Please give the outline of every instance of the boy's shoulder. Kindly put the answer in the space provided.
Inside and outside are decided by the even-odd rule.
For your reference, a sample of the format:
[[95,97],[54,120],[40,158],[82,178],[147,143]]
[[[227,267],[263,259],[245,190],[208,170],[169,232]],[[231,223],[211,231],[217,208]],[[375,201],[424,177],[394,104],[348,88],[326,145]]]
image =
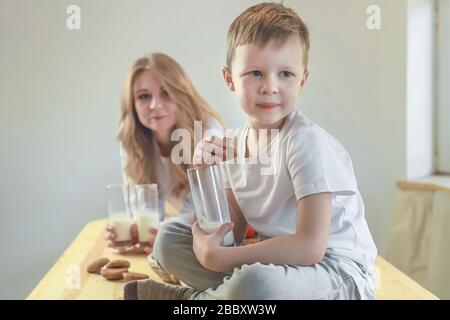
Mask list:
[[301,113],[299,110],[295,110],[288,115],[282,128],[281,133],[284,138],[290,139],[301,140],[315,138],[325,138],[329,135],[324,129]]
[[283,137],[287,143],[288,146],[303,145],[310,149],[327,147],[325,148],[333,147],[341,150],[345,149],[340,142],[323,128],[307,117],[298,110],[296,110],[289,114],[285,124],[286,126],[281,130],[285,130]]

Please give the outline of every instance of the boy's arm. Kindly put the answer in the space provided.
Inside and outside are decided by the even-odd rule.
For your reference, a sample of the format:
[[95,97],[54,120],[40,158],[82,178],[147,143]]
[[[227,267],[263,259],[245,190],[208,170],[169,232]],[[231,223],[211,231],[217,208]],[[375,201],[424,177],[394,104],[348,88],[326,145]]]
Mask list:
[[236,244],[239,244],[245,239],[247,227],[247,222],[243,215],[235,198],[234,194],[231,189],[226,189],[227,200],[230,212],[230,217],[234,224],[233,233]]
[[290,264],[295,265],[312,265],[321,261],[325,253],[328,241],[329,228],[331,219],[331,193],[319,193],[302,198],[298,202],[296,233],[291,235],[284,235],[271,238],[257,243],[236,247],[221,247],[210,253],[205,264],[210,270],[218,272],[232,272],[235,267],[239,267],[244,264],[252,264],[258,262],[265,264],[272,263],[278,265]]

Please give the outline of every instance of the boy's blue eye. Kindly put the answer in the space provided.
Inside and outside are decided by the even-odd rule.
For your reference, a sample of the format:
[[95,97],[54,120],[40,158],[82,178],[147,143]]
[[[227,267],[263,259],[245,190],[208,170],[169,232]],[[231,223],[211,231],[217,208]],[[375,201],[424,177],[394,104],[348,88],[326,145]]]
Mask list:
[[255,70],[256,71],[251,71],[250,74],[255,77],[261,77],[262,75],[263,74],[259,71]]
[[282,71],[281,73],[280,71],[280,75],[283,77],[290,77],[295,75],[291,72],[287,71]]

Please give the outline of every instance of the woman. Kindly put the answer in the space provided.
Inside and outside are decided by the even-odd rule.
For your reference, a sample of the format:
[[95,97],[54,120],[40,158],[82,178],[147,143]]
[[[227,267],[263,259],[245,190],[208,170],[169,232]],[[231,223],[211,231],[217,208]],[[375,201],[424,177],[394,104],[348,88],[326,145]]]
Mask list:
[[[162,53],[152,53],[137,60],[131,67],[125,79],[122,96],[120,127],[118,136],[121,146],[122,171],[124,183],[131,185],[157,183],[158,187],[160,208],[159,212],[161,222],[168,217],[164,209],[168,197],[177,199],[182,203],[179,215],[169,219],[179,221],[191,225],[195,217],[186,170],[191,165],[187,162],[173,161],[179,156],[178,148],[175,156],[171,157],[172,151],[179,141],[171,141],[172,133],[177,129],[181,129],[188,134],[190,141],[182,141],[185,148],[181,153],[188,152],[185,159],[190,159],[195,148],[194,121],[201,121],[203,130],[208,129],[216,129],[222,132],[223,128],[223,122],[217,112],[205,102],[194,87],[192,82],[183,69],[175,60]],[[151,240],[139,249],[148,254],[152,252],[153,243],[158,230],[152,227],[149,231],[152,235]],[[107,226],[107,238],[109,246],[114,247],[115,233],[112,227]],[[134,245],[138,241],[137,226],[133,225],[131,231]],[[135,202],[132,196],[131,204]]]

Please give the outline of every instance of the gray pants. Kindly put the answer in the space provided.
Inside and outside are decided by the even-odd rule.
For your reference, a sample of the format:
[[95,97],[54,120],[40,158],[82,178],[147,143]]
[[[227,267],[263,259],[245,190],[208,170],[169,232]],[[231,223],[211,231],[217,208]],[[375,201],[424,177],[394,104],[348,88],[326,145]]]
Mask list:
[[190,226],[177,222],[171,222],[161,226],[155,241],[153,257],[160,266],[191,287],[199,291],[190,298],[195,299],[257,300],[270,299],[276,300],[283,299],[374,299],[374,287],[371,278],[358,264],[347,258],[336,257],[326,254],[322,261],[312,266],[261,264],[262,263],[246,264],[234,269],[233,273],[223,273],[211,271],[200,265],[192,250],[192,235]]

